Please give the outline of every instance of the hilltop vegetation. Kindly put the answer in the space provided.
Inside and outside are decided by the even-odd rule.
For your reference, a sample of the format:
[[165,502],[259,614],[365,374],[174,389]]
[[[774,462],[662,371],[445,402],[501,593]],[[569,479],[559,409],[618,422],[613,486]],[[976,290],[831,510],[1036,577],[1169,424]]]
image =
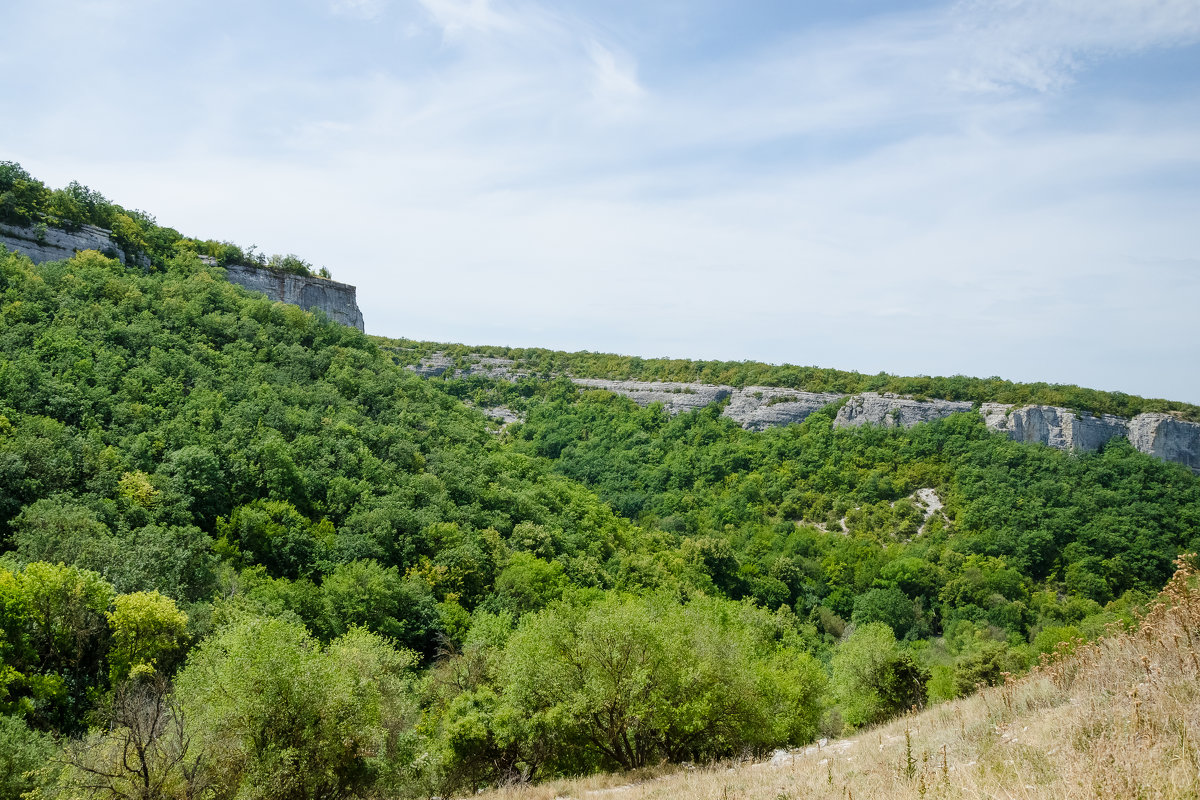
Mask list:
[[330,278],[330,274],[324,266],[314,272],[312,264],[293,254],[268,256],[252,247],[244,249],[233,243],[187,237],[172,228],[159,225],[153,216],[143,211],[125,208],[109,200],[97,191],[73,181],[66,187],[52,190],[15,162],[0,161],[0,222],[33,227],[36,236],[44,236],[47,226],[73,231],[87,224],[110,230],[113,240],[130,259],[161,268],[176,254],[183,252],[201,255],[213,259],[220,267],[236,264],[266,268],[305,276]]
[[[966,414],[910,429],[833,429],[829,413],[760,434],[744,431],[712,407],[676,417],[562,380],[420,380],[359,331],[244,291],[184,246],[144,269],[91,253],[43,265],[0,252],[0,797],[249,797],[442,796],[512,782],[758,754],[867,726],[1025,670],[1061,642],[1094,639],[1110,624],[1129,620],[1170,577],[1173,558],[1200,545],[1200,480],[1183,467],[1154,460],[1119,442],[1085,457],[1011,442]],[[502,431],[464,401],[520,404],[527,420]],[[923,507],[916,490],[932,490],[945,508]]]

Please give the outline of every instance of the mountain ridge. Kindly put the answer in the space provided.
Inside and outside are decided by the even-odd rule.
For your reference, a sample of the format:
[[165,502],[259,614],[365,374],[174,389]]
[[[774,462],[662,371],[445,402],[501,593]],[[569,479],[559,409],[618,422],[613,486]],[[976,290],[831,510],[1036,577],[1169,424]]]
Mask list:
[[[841,403],[833,423],[835,427],[851,427],[867,424],[907,427],[958,413],[978,411],[989,429],[1006,434],[1013,440],[1077,452],[1096,452],[1113,438],[1127,438],[1135,449],[1169,462],[1182,464],[1200,475],[1200,425],[1161,411],[1147,411],[1132,417],[1093,413],[1061,406],[926,399],[893,393],[864,392],[860,393],[813,392],[770,386],[737,386],[689,382],[614,380],[561,373],[582,389],[599,389],[626,396],[643,408],[659,402],[670,415],[701,409],[713,403],[723,403],[722,413],[750,431],[803,422],[809,415],[833,403]],[[516,359],[478,355],[476,364],[456,369],[454,360],[440,350],[406,367],[422,377],[479,377],[511,381],[531,377]]]

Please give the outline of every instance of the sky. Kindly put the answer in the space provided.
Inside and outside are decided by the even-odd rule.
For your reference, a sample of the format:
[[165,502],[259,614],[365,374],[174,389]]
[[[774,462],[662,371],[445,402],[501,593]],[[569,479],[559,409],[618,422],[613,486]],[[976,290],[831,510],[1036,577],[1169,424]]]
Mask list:
[[368,333],[413,339],[707,359],[767,361],[909,375],[969,375],[1064,383],[1200,403],[1200,3],[1195,0],[963,0],[959,2],[881,2],[874,0],[558,0],[5,0],[0,7],[1,160],[14,160],[53,187],[77,180],[188,235],[300,256],[356,287]]

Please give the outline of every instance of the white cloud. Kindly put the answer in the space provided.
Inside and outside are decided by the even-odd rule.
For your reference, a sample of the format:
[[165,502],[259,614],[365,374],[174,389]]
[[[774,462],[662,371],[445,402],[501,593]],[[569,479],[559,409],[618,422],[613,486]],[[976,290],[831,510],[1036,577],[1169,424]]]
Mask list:
[[494,9],[490,0],[419,0],[420,4],[448,38],[453,38],[467,32],[489,33],[509,31],[514,28],[513,18]]
[[332,13],[355,17],[367,20],[374,20],[379,18],[387,8],[388,0],[331,0],[330,7]]
[[961,0],[950,13],[954,36],[964,55],[964,63],[954,77],[967,87],[990,88],[1018,87],[1044,91],[1060,88],[1070,82],[1078,71],[1094,59],[1153,48],[1189,44],[1200,40],[1200,5],[1192,0]]
[[609,109],[623,109],[642,98],[646,92],[637,79],[636,65],[626,53],[619,56],[611,49],[593,40],[586,43],[586,50],[591,60],[593,81],[592,88],[593,96],[603,106]]

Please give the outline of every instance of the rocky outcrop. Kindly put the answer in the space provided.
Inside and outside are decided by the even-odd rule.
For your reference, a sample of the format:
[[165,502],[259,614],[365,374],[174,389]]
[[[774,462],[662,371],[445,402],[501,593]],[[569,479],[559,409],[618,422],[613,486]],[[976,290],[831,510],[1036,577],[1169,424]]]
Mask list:
[[420,359],[419,363],[407,365],[407,369],[422,377],[440,377],[453,370],[450,377],[459,378],[471,376],[479,376],[495,380],[515,381],[528,376],[528,372],[515,369],[515,361],[503,358],[475,356],[465,367],[455,368],[456,360],[441,352],[436,352]]
[[523,416],[519,413],[505,406],[495,406],[481,408],[482,413],[489,418],[497,420],[504,426],[523,421]]
[[714,402],[722,401],[733,394],[733,388],[728,386],[688,383],[662,382],[617,381],[598,379],[572,378],[573,382],[582,387],[594,389],[602,389],[629,397],[637,404],[644,407],[656,403],[661,403],[670,415],[703,408]]
[[496,380],[516,381],[529,375],[526,371],[517,370],[512,359],[482,356],[476,358],[463,368],[455,371],[455,377],[480,376]]
[[839,410],[834,423],[835,427],[854,427],[869,423],[889,427],[910,427],[920,422],[928,422],[961,412],[972,410],[973,404],[969,402],[938,400],[920,401],[897,395],[868,392],[852,396]]
[[738,422],[745,428],[758,431],[771,427],[801,422],[815,411],[844,396],[832,393],[813,393],[783,388],[754,386],[738,389],[730,386],[692,383],[649,381],[618,381],[598,379],[571,378],[575,384],[586,388],[607,390],[630,398],[643,407],[660,402],[669,414],[677,414],[705,407],[714,402],[730,399],[722,414]]
[[1183,421],[1164,413],[1152,413],[1139,414],[1128,422],[1128,436],[1135,449],[1167,461],[1184,464],[1195,472],[1200,473],[1200,424]]
[[760,431],[773,427],[801,422],[814,412],[845,397],[835,393],[815,393],[775,387],[764,387],[752,386],[733,391],[730,401],[722,413],[750,430]]
[[[1168,414],[1146,413],[1129,420],[1111,415],[1097,415],[1049,406],[1016,406],[986,402],[980,409],[987,427],[1024,443],[1035,443],[1078,452],[1094,452],[1115,437],[1127,437],[1136,449],[1169,462],[1180,463],[1200,474],[1200,424],[1180,420]],[[833,393],[812,393],[773,387],[748,387],[744,389],[703,384],[572,379],[578,385],[612,391],[629,397],[643,407],[659,401],[670,414],[701,408],[715,401],[731,398],[722,413],[748,429],[760,431],[770,427],[801,422],[816,410],[847,397]],[[849,396],[834,418],[834,427],[852,427],[868,424],[904,428],[972,410],[973,404],[965,401],[921,400],[896,395],[869,393]]]
[[[890,394],[866,393],[850,396],[834,393],[815,393],[785,388],[753,386],[740,389],[729,386],[693,383],[572,378],[582,388],[601,389],[624,395],[643,407],[659,402],[670,415],[686,412],[729,399],[721,414],[754,431],[800,422],[828,404],[845,400],[834,420],[834,427],[853,427],[868,424],[904,428],[974,409],[972,402],[918,399]],[[1080,452],[1094,452],[1115,437],[1128,437],[1136,449],[1167,461],[1183,464],[1200,474],[1200,424],[1183,421],[1167,414],[1147,413],[1130,420],[1110,415],[1097,415],[1049,406],[1017,406],[987,402],[979,409],[988,428],[1020,441]],[[475,356],[469,367],[455,370],[453,376],[480,375],[508,381],[525,375],[513,360]],[[454,365],[453,360],[436,352],[409,368],[424,376],[443,375]]]
[[364,320],[356,301],[356,287],[331,280],[242,265],[230,265],[225,268],[227,280],[251,290],[262,292],[275,301],[296,305],[306,310],[321,310],[333,321],[364,330]]
[[454,360],[443,353],[438,352],[421,359],[417,364],[407,366],[406,368],[414,372],[419,376],[425,378],[440,377],[454,366]]
[[1008,435],[1011,439],[1027,443],[1039,443],[1060,449],[1088,452],[1099,450],[1105,443],[1114,438],[1127,436],[1129,420],[1111,415],[1093,415],[1086,412],[1074,412],[1063,408],[1039,405],[1022,407],[985,402],[980,409],[988,428]]
[[127,256],[111,237],[110,231],[91,225],[82,225],[78,231],[69,231],[44,225],[30,226],[19,226],[0,223],[0,242],[10,250],[23,254],[36,263],[69,259],[79,251],[94,250],[119,260],[124,264],[128,261]]

